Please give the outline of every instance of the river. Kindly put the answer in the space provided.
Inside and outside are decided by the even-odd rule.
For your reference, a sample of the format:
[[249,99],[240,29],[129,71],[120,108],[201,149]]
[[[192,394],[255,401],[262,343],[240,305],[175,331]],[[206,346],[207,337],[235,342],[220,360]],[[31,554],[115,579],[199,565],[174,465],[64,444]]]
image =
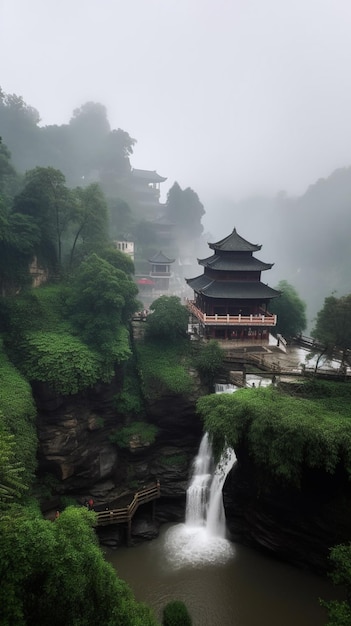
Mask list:
[[326,621],[326,613],[319,603],[319,598],[330,599],[336,593],[328,581],[272,559],[248,548],[234,544],[226,538],[226,527],[222,496],[222,488],[227,475],[236,460],[234,451],[228,447],[215,467],[209,435],[205,433],[200,444],[198,454],[194,460],[192,474],[187,493],[185,524],[172,524],[163,526],[158,539],[130,548],[106,551],[107,558],[115,567],[119,576],[130,584],[138,600],[148,602],[160,620],[163,608],[170,600],[184,600],[192,616],[194,626],[322,626]]
[[[187,558],[187,547],[179,548],[179,535],[184,536],[186,529],[184,524],[163,526],[158,539],[133,547],[105,551],[106,557],[114,566],[119,576],[127,582],[133,590],[137,600],[147,602],[160,620],[163,607],[170,601],[175,599],[184,601],[190,612],[195,626],[324,626],[327,620],[326,611],[319,604],[319,598],[329,599],[335,597],[335,590],[327,580],[284,564],[243,546],[229,543],[213,547],[212,556],[205,552],[203,560],[199,551],[193,560]],[[190,533],[189,540],[194,554],[195,542]]]

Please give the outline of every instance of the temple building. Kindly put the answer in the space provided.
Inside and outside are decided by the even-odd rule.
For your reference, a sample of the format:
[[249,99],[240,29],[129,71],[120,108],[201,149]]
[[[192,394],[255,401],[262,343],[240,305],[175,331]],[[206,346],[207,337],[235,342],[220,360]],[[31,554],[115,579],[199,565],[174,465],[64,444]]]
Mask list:
[[204,267],[204,273],[194,278],[185,280],[194,293],[194,300],[187,302],[187,306],[193,317],[198,334],[206,338],[222,339],[247,345],[253,344],[260,345],[269,344],[269,332],[276,324],[276,316],[270,313],[268,309],[270,300],[280,295],[278,291],[261,282],[261,272],[271,269],[274,264],[261,262],[252,255],[261,249],[261,245],[253,244],[241,237],[235,228],[230,235],[216,243],[208,243],[209,247],[214,251],[213,255],[204,259],[198,260],[198,264]]
[[155,219],[163,205],[160,204],[160,184],[168,179],[161,176],[155,171],[144,170],[133,168],[130,174],[130,182],[137,201],[139,205],[144,211],[144,216],[150,219]]
[[173,274],[171,271],[171,265],[175,259],[170,259],[161,251],[148,260],[151,265],[150,277],[154,281],[156,289],[160,291],[168,291],[169,287],[169,281]]

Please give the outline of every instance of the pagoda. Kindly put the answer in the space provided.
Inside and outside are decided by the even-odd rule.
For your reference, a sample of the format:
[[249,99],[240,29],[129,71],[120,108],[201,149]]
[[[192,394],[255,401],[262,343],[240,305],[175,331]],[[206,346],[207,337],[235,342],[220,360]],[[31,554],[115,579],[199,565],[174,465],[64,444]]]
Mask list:
[[269,331],[276,326],[276,316],[269,312],[268,308],[270,300],[280,295],[278,291],[261,282],[261,272],[271,269],[273,264],[260,261],[254,257],[253,253],[259,251],[262,246],[251,243],[240,236],[235,228],[230,235],[216,243],[208,243],[209,247],[214,251],[213,255],[204,259],[198,260],[198,264],[204,267],[204,273],[194,278],[186,279],[187,284],[194,290],[194,300],[187,302],[188,308],[195,320],[195,326],[200,336],[210,339],[230,340],[242,344],[249,344],[263,345],[269,343]]
[[168,179],[161,176],[155,171],[144,170],[133,168],[130,175],[130,180],[137,202],[145,211],[150,213],[150,217],[154,218],[156,214],[162,206],[160,203],[160,184]]
[[151,266],[150,276],[154,282],[157,290],[164,291],[168,291],[169,287],[169,280],[173,275],[171,271],[171,264],[174,263],[175,259],[170,259],[161,251],[148,260]]

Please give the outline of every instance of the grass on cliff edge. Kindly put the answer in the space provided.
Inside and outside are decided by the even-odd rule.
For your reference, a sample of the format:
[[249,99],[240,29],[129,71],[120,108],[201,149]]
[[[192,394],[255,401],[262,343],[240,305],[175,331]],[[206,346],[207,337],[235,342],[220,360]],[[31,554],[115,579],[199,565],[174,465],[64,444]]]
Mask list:
[[189,374],[189,369],[192,365],[192,355],[191,346],[189,340],[180,338],[176,343],[169,343],[165,341],[147,339],[143,342],[136,342],[136,348],[138,367],[144,396],[149,399],[154,399],[164,394],[186,394],[192,391],[194,386],[193,380]]
[[299,485],[301,480],[303,467],[320,468],[332,474],[340,462],[351,479],[351,414],[350,407],[351,387],[345,383],[335,384],[331,385],[319,385],[318,397],[315,392],[306,393],[307,389],[302,387],[300,394],[293,396],[273,388],[242,389],[233,394],[210,395],[199,399],[197,405],[198,410],[204,420],[204,426],[211,434],[217,449],[222,449],[226,442],[235,449],[240,441],[244,441],[250,456],[256,465],[282,481]]

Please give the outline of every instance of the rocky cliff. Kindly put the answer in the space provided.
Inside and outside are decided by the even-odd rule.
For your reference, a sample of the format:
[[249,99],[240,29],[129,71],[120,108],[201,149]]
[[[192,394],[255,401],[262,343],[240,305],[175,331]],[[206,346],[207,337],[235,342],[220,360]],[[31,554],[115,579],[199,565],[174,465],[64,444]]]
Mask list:
[[304,470],[301,489],[276,484],[267,478],[266,483],[262,488],[262,471],[258,481],[258,472],[243,443],[237,451],[238,460],[226,482],[224,490],[224,499],[228,529],[233,540],[266,552],[273,556],[298,566],[322,573],[327,571],[329,548],[337,544],[351,541],[351,486],[344,471],[340,466],[333,476],[321,470]]
[[[89,497],[93,497],[97,509],[115,506],[121,496],[128,499],[141,486],[158,479],[161,483],[161,499],[157,502],[156,517],[158,522],[181,520],[184,515],[185,496],[191,464],[196,453],[202,432],[202,423],[195,411],[197,398],[204,393],[194,371],[189,373],[195,381],[195,389],[190,396],[166,395],[146,405],[146,420],[158,427],[155,443],[149,445],[134,439],[125,450],[110,442],[111,434],[125,422],[115,406],[114,397],[120,390],[121,372],[117,372],[115,379],[108,385],[100,385],[76,396],[64,397],[55,395],[44,385],[36,385],[33,390],[38,409],[39,473],[41,477],[48,473],[56,477],[54,492],[61,496],[69,496],[82,505]],[[150,529],[144,526],[142,507],[133,523],[136,536],[150,537]],[[111,530],[105,531],[110,544],[119,543],[120,529],[114,528],[115,539],[111,539]],[[150,511],[145,507],[146,518]],[[140,532],[140,524],[144,527]]]

